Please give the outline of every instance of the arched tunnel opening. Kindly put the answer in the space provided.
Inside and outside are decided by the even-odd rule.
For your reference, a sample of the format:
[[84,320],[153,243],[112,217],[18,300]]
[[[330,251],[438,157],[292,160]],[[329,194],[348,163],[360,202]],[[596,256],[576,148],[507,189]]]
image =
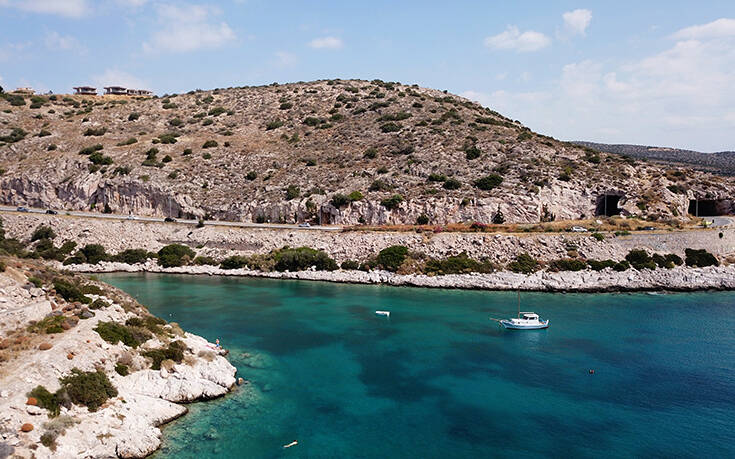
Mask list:
[[688,214],[701,217],[728,215],[733,213],[733,201],[728,199],[694,199],[689,201]]
[[605,194],[598,197],[596,206],[595,215],[598,216],[608,216],[620,215],[621,210],[618,206],[619,202],[622,198],[622,195],[609,194]]

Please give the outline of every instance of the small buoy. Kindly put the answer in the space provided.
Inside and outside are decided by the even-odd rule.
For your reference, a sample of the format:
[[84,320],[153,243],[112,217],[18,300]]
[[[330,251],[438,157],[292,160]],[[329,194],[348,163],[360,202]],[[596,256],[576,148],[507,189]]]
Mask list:
[[292,442],[283,446],[283,448],[289,448],[298,444],[298,440],[297,442],[296,440]]
[[241,377],[239,377],[237,381],[237,384],[238,386],[243,384],[244,382],[243,378]]
[[595,370],[594,369],[590,369],[589,372],[589,374],[595,374]]

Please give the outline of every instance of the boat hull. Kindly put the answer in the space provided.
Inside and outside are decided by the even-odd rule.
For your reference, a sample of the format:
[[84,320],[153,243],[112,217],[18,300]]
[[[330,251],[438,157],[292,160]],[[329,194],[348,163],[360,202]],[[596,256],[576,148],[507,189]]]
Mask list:
[[502,320],[498,322],[506,329],[523,330],[530,330],[545,329],[549,327],[549,320],[544,321],[537,324],[515,324],[510,321],[506,320]]

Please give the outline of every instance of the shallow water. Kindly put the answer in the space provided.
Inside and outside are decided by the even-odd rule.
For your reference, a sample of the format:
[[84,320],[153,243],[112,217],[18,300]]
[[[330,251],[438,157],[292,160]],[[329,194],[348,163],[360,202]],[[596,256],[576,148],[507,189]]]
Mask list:
[[[251,382],[223,399],[189,405],[190,414],[164,428],[164,445],[156,458],[405,457],[428,458],[469,457],[631,457],[735,457],[735,292],[658,295],[638,294],[571,294],[521,293],[523,310],[535,311],[552,322],[546,331],[505,331],[487,318],[513,316],[517,306],[516,293],[425,289],[257,279],[138,274],[115,274],[102,277],[147,305],[151,312],[211,340],[220,338],[240,376]],[[374,315],[376,309],[391,310],[390,319]],[[300,444],[287,450],[281,447],[295,439]]]

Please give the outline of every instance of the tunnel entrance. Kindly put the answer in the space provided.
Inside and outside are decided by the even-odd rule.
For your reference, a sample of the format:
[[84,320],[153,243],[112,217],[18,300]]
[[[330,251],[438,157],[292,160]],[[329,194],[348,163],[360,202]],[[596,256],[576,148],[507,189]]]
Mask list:
[[622,197],[621,195],[605,194],[597,197],[597,203],[595,213],[596,216],[608,216],[620,215],[621,210],[618,206],[619,202]]
[[694,199],[689,201],[688,214],[701,217],[704,216],[713,216],[728,215],[732,213],[733,202],[731,200],[723,199],[707,199],[701,200]]

